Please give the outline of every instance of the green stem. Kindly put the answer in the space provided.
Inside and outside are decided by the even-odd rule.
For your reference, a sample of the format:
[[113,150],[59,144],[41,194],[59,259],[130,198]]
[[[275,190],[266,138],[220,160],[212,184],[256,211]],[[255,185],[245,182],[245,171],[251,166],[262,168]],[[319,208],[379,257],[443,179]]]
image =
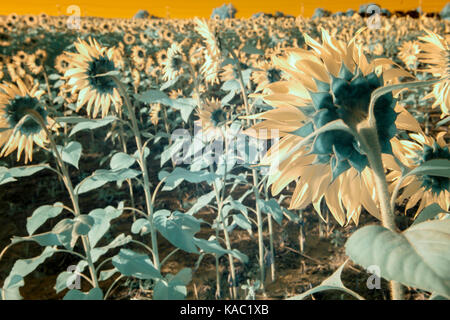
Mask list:
[[[263,221],[261,211],[258,203],[260,198],[259,193],[256,186],[259,184],[258,179],[258,173],[256,169],[252,169],[252,173],[254,185],[254,193],[256,204],[255,204],[257,220],[258,236],[258,243],[259,261],[261,284],[261,288],[264,293],[265,272],[264,255],[263,230]],[[239,60],[233,50],[230,50],[231,55],[236,61],[236,65],[238,77],[238,81],[240,85],[241,93],[243,98],[246,115],[249,116],[250,114],[250,110],[247,97],[245,86],[243,79],[242,71]],[[250,125],[250,119],[247,118],[247,125]]]
[[[383,226],[393,232],[398,232],[395,223],[395,218],[387,183],[381,155],[381,148],[379,144],[377,131],[374,116],[369,123],[369,127],[361,128],[359,131],[360,141],[366,153],[371,169],[372,169],[381,212],[381,218]],[[395,281],[390,281],[392,300],[404,300],[403,289],[401,284]]]
[[[227,250],[231,251],[231,243],[228,231],[226,225],[222,210],[223,208],[223,198],[222,198],[215,181],[214,180],[213,185],[215,193],[218,206],[218,217],[224,231],[225,241]],[[233,257],[230,252],[228,255],[230,267],[230,271],[232,280],[232,299],[237,299],[237,291],[235,286],[236,282],[235,271]],[[222,181],[222,188],[225,188],[225,176]],[[214,173],[212,163],[210,166],[210,171]],[[225,171],[224,177],[226,174],[226,168]],[[225,162],[226,164],[226,159]]]
[[[58,150],[52,134],[47,128],[44,121],[40,115],[34,110],[28,110],[29,114],[34,118],[43,129],[49,139],[51,147],[61,171],[63,177],[63,181],[65,185],[71,199],[74,210],[74,215],[77,216],[81,215],[81,211],[79,205],[78,197],[74,190],[67,167],[66,166],[62,159],[62,157]],[[88,236],[81,236],[83,246],[86,254],[86,258],[89,268],[92,280],[93,280],[95,289],[99,287],[95,266],[94,266],[91,255],[91,249],[89,240]]]
[[154,264],[156,269],[160,271],[160,264],[157,241],[157,236],[153,221],[153,213],[154,213],[148,172],[146,160],[144,153],[145,151],[143,147],[140,131],[138,125],[133,106],[127,93],[123,85],[117,77],[113,76],[112,77],[125,101],[125,104],[128,110],[130,120],[131,120],[133,134],[135,135],[136,144],[138,149],[139,157],[139,164],[141,168],[143,178],[144,186],[144,191],[149,221],[150,222],[151,234],[152,250],[154,254]]

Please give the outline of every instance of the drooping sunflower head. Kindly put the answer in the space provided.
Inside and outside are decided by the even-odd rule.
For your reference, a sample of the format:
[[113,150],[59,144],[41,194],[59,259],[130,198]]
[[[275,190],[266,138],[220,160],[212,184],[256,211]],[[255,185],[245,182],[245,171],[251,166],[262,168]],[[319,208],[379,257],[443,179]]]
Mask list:
[[[417,213],[421,212],[423,208],[433,203],[438,203],[443,210],[450,210],[450,178],[442,176],[430,175],[412,175],[404,179],[401,186],[405,188],[401,195],[397,200],[400,203],[407,199],[407,203],[405,207],[405,212],[417,204],[421,200]],[[394,153],[401,162],[411,169],[415,168],[430,160],[441,159],[450,161],[450,155],[449,146],[444,139],[446,132],[442,132],[437,135],[436,139],[421,132],[417,134],[410,134],[411,140],[397,140],[394,145]],[[401,170],[396,164],[391,161],[390,169],[391,169],[388,179],[392,181],[399,179],[402,175]]]
[[44,91],[38,90],[36,86],[29,90],[21,80],[17,80],[17,85],[10,83],[6,83],[0,84],[0,145],[1,149],[0,156],[7,156],[17,149],[17,161],[19,161],[22,153],[25,152],[25,163],[32,160],[33,152],[33,142],[44,148],[47,141],[45,132],[39,123],[30,116],[30,111],[37,113],[43,121],[46,126],[55,129],[53,121],[49,118],[46,110],[40,99]]
[[99,45],[95,40],[89,39],[89,43],[81,40],[74,44],[77,49],[78,53],[67,53],[70,57],[70,66],[64,75],[69,78],[68,84],[72,87],[72,92],[79,92],[77,104],[77,111],[87,104],[87,112],[90,116],[93,107],[93,117],[96,117],[100,109],[104,118],[107,114],[112,103],[115,107],[117,112],[122,102],[115,82],[112,76],[104,75],[111,72],[118,71],[114,59],[114,49],[107,50]]
[[[267,139],[267,132],[274,130],[279,133],[279,142],[274,143],[260,163],[270,167],[268,181],[274,195],[280,193],[286,186],[295,181],[296,185],[290,205],[290,209],[303,209],[311,203],[320,215],[322,199],[325,201],[330,211],[342,226],[352,220],[357,223],[363,207],[378,219],[379,214],[372,170],[368,167],[368,159],[357,139],[348,130],[336,129],[316,134],[311,139],[312,133],[333,122],[343,123],[355,133],[367,120],[372,92],[399,77],[410,75],[401,69],[390,68],[394,63],[386,59],[375,60],[370,63],[353,40],[348,43],[332,39],[327,32],[322,31],[322,44],[305,35],[305,41],[312,50],[296,49],[287,49],[286,55],[273,57],[274,67],[283,71],[285,78],[270,85],[270,91],[261,96],[273,109],[252,117],[266,120],[253,126],[247,134],[263,139]],[[396,133],[397,127],[410,130],[420,130],[419,124],[410,124],[409,120],[412,116],[397,103],[392,94],[388,93],[380,97],[374,105],[374,112],[380,144],[383,152],[391,152],[391,139]]]
[[177,43],[173,43],[169,48],[167,52],[167,59],[162,63],[163,67],[163,80],[171,80],[175,78],[183,72],[184,56],[182,52],[181,46]]
[[[332,39],[327,32],[322,30],[322,45],[305,34],[306,43],[314,50],[293,49],[284,57],[274,57],[274,65],[284,71],[290,76],[289,80],[276,83],[271,85],[272,94],[267,95],[264,99],[273,105],[282,107],[288,104],[298,107],[304,116],[303,125],[295,133],[304,137],[335,120],[341,120],[349,127],[357,131],[359,125],[367,119],[372,92],[398,76],[410,76],[407,72],[400,69],[390,69],[382,73],[384,65],[389,65],[395,64],[385,59],[379,59],[369,63],[362,52],[362,48],[355,45],[353,40],[349,44]],[[362,172],[369,163],[358,142],[352,134],[342,130],[334,130],[319,134],[314,140],[311,146],[311,153],[316,154],[316,163],[331,164],[334,178],[351,167]],[[390,92],[378,98],[375,104],[374,111],[380,145],[383,153],[392,153],[390,141],[396,133],[396,127],[395,122],[398,114],[394,111],[396,101]]]
[[432,92],[424,97],[424,99],[435,98],[435,102],[433,103],[432,107],[440,106],[442,113],[442,118],[450,114],[450,44],[449,37],[445,38],[428,30],[425,30],[427,35],[419,38],[421,41],[420,46],[422,53],[418,54],[419,61],[427,66],[423,71],[433,74],[434,76],[442,78],[442,81],[435,84]]
[[[429,175],[422,175],[422,185],[425,189],[429,190],[433,193],[438,195],[442,192],[450,190],[450,178],[446,177],[437,176]],[[432,146],[425,145],[421,154],[421,158],[419,164],[421,164],[427,161],[434,159],[445,159],[450,160],[450,154],[448,146],[442,146],[435,142]]]

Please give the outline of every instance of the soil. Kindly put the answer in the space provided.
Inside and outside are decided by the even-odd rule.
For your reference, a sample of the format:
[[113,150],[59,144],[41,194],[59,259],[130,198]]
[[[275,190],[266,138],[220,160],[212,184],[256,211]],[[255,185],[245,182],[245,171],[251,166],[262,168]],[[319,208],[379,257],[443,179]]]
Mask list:
[[[318,285],[332,274],[347,259],[344,246],[346,239],[357,229],[355,225],[341,227],[330,217],[328,225],[324,222],[310,209],[303,211],[303,233],[306,238],[301,252],[299,239],[300,225],[285,219],[280,226],[274,221],[275,279],[271,279],[269,265],[265,281],[265,292],[257,291],[256,299],[285,299],[296,295]],[[62,185],[50,171],[42,171],[32,176],[0,187],[0,251],[9,244],[12,236],[26,236],[26,220],[38,206],[59,201],[70,206],[70,201]],[[187,289],[187,299],[216,299],[216,281],[215,258],[207,254],[196,269],[198,255],[177,251],[162,268],[162,273],[176,273],[186,267],[193,269],[193,278]],[[70,265],[77,263],[77,259],[65,254],[55,254],[25,278],[25,286],[20,289],[24,299],[60,299],[66,294],[67,289],[58,294],[53,289],[58,274]],[[255,280],[259,279],[257,233],[254,229],[252,237],[246,230],[234,230],[231,234],[232,247],[238,249],[249,257],[249,262],[245,265],[236,261],[239,285],[245,284],[248,279]],[[370,275],[365,270],[349,261],[342,274],[343,283],[348,287],[367,299],[389,299],[388,283],[382,279],[380,289],[368,289],[366,283]],[[95,192],[80,196],[81,212],[89,212],[96,208],[103,208],[109,205],[116,206],[121,199],[129,199],[128,187],[125,182],[120,189],[112,184]],[[157,198],[156,207],[184,211],[180,204],[195,201],[192,189],[197,189],[194,194],[201,195],[207,190],[208,186],[187,184],[184,189],[161,193]],[[28,242],[18,244],[8,249],[0,263],[0,286],[8,275],[15,260],[34,257],[40,254],[42,248],[36,244]],[[109,299],[150,299],[152,294],[145,282],[134,280],[120,280],[111,292]],[[120,233],[129,234],[133,218],[132,212],[126,212],[113,222],[111,232],[114,236]],[[221,299],[229,299],[230,295],[227,288],[228,266],[227,256],[220,257],[221,274]],[[81,162],[80,172],[91,172],[96,168],[99,154],[86,152]],[[355,299],[349,295],[336,291],[314,294],[312,299]],[[161,257],[165,257],[175,248],[159,234],[158,240]],[[204,208],[195,216],[209,222],[216,216],[212,209]],[[361,216],[359,227],[369,224],[379,223],[365,211]],[[60,216],[47,222],[38,230],[43,232],[51,229],[64,216]],[[424,294],[414,290],[407,290],[406,299],[424,299]],[[145,203],[142,192],[135,190],[135,203],[140,204]],[[195,236],[206,239],[211,235],[211,231],[204,228]],[[113,278],[100,283],[104,293],[112,283]],[[150,172],[156,173],[160,170],[158,161],[153,161]],[[245,300],[246,293],[239,288],[239,297]],[[268,234],[264,233],[265,247],[269,247]],[[36,163],[47,160],[39,153]],[[82,280],[82,290],[89,290],[86,282]],[[72,169],[74,182],[80,179]],[[157,183],[157,174],[152,174],[152,181]],[[128,245],[129,248],[138,251],[139,247]],[[113,250],[107,255],[111,256],[119,252]],[[109,263],[103,269],[109,269],[113,266]],[[148,237],[141,240],[148,243]],[[264,230],[268,229],[266,220]],[[191,190],[189,194],[183,190]]]

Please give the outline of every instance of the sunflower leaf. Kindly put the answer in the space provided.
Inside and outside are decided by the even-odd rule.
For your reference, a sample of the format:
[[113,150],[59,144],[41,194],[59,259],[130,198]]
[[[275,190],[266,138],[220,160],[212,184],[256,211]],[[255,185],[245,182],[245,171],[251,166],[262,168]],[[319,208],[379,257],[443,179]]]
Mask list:
[[101,289],[99,288],[92,288],[89,292],[85,293],[75,289],[69,290],[67,294],[64,296],[63,300],[103,300],[103,293]]
[[136,162],[136,158],[127,154],[123,152],[118,152],[112,157],[110,163],[110,167],[112,170],[125,169],[129,168],[131,166]]
[[172,106],[172,101],[167,95],[167,94],[162,91],[153,89],[152,89],[140,94],[136,94],[135,97],[138,100],[142,102],[150,104],[153,103],[160,103],[168,106]]
[[192,279],[192,270],[189,268],[183,268],[177,275],[173,276],[169,274],[163,279],[159,279],[156,283],[154,289],[154,293],[153,300],[181,300],[185,298],[187,294],[187,289],[186,287]]
[[20,294],[19,288],[24,285],[24,278],[38,267],[42,263],[48,258],[52,256],[55,252],[56,248],[51,247],[47,246],[44,250],[41,255],[33,258],[17,260],[14,265],[10,272],[10,273],[3,283],[3,287],[0,291],[1,297],[4,300],[15,300],[22,299],[22,296]]
[[185,227],[182,219],[172,217],[170,211],[166,210],[160,210],[154,213],[154,224],[157,230],[171,243],[175,246],[187,252],[194,253],[199,253],[194,243],[193,238],[193,234]]
[[75,193],[80,194],[85,193],[98,188],[104,185],[109,182],[122,181],[128,179],[136,178],[140,173],[139,171],[127,168],[128,169],[111,170],[107,170],[101,169],[97,170],[90,176],[81,181],[75,188]]
[[320,285],[305,292],[301,294],[288,299],[289,300],[302,300],[308,296],[319,292],[331,290],[336,290],[345,292],[351,295],[360,300],[365,300],[361,296],[349,289],[345,287],[341,280],[341,275],[344,268],[348,260],[342,264],[331,276],[323,281]]
[[447,260],[450,255],[450,219],[421,222],[401,233],[393,232],[381,226],[367,226],[360,229],[353,234],[346,243],[346,253],[352,260],[366,268],[372,265],[379,266],[381,276],[388,280],[395,280],[405,285],[437,293],[450,298],[450,265]]
[[70,132],[69,137],[73,136],[76,133],[85,130],[91,130],[99,128],[107,125],[116,120],[117,118],[113,116],[108,116],[101,119],[81,119],[79,120],[71,119],[78,122],[77,123]]
[[416,176],[425,175],[429,175],[450,178],[450,160],[444,159],[433,159],[423,163],[419,166],[412,170],[408,172],[405,177],[413,175],[418,175]]
[[81,155],[82,151],[82,147],[80,143],[73,141],[72,142],[68,142],[70,143],[64,147],[61,146],[57,146],[58,151],[61,156],[63,161],[73,166],[77,169],[79,169],[78,165]]
[[112,262],[114,266],[122,275],[127,276],[132,276],[141,279],[159,279],[162,277],[160,273],[154,266],[151,260],[148,255],[137,253],[131,250],[127,249],[121,249],[117,255],[113,257]]
[[34,211],[31,217],[27,218],[27,222],[26,226],[28,234],[31,235],[43,224],[49,219],[57,216],[61,213],[63,209],[63,204],[60,202],[58,202],[53,205],[45,205],[38,208]]
[[436,203],[433,203],[422,210],[414,221],[412,225],[416,225],[417,224],[433,218],[440,213],[443,213],[447,211],[443,209]]

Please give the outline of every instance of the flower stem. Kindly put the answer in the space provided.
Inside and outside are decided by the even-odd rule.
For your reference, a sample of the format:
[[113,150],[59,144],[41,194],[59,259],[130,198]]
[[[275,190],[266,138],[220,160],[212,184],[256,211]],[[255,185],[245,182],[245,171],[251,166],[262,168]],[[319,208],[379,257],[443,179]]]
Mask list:
[[[395,223],[395,218],[391,201],[381,155],[381,148],[378,140],[378,136],[375,122],[373,117],[373,121],[368,122],[370,126],[360,128],[359,133],[360,141],[366,154],[374,176],[375,184],[380,206],[382,225],[386,228],[393,232],[398,232]],[[390,281],[392,300],[404,300],[403,289],[401,284],[395,281]]]
[[[67,168],[58,149],[53,136],[46,126],[44,121],[39,113],[34,110],[28,110],[29,113],[38,124],[42,127],[50,141],[50,145],[54,154],[63,177],[63,181],[71,199],[73,207],[73,212],[75,216],[81,215],[81,211],[79,205],[78,197],[74,190],[72,182]],[[84,235],[85,236],[81,236],[82,243],[86,254],[86,258],[89,268],[92,280],[95,288],[99,287],[96,271],[91,255],[91,248],[88,236]]]
[[120,80],[117,77],[113,76],[112,77],[118,88],[121,95],[123,96],[125,104],[128,110],[130,120],[132,125],[131,128],[135,136],[136,144],[138,149],[139,159],[139,163],[143,177],[144,189],[146,204],[150,226],[150,230],[154,263],[156,269],[160,271],[160,264],[158,248],[157,241],[157,236],[153,221],[153,213],[154,213],[148,172],[146,158],[144,154],[145,150],[143,147],[141,136],[138,125],[133,106],[130,100],[129,96]]

